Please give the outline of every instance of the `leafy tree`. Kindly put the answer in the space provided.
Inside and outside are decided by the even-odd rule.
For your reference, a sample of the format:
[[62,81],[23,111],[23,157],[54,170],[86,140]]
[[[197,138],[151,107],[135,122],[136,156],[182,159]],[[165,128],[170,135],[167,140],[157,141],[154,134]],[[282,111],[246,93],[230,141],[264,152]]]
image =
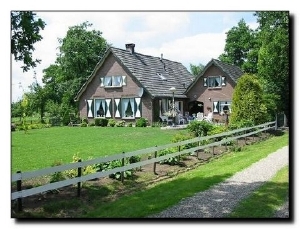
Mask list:
[[275,101],[278,113],[279,112],[283,111],[289,120],[290,101],[289,86],[290,71],[289,52],[289,13],[284,11],[266,11],[262,12],[255,12],[258,19],[260,32],[259,37],[261,44],[258,55],[258,75],[263,78],[266,84],[265,89],[267,94],[276,95],[280,98]]
[[93,25],[91,23],[85,22],[82,24],[70,27],[65,37],[58,39],[60,44],[59,49],[60,52],[54,64],[51,64],[48,68],[44,69],[43,81],[45,85],[45,90],[48,92],[49,98],[58,103],[64,103],[64,107],[69,107],[72,111],[76,106],[74,99],[81,86],[83,85],[88,77],[92,72],[98,62],[103,56],[109,45],[102,36],[102,32],[88,29]]
[[190,64],[190,69],[193,76],[195,76],[195,77],[199,75],[204,68],[204,65],[203,65],[200,63],[197,65]]
[[[255,34],[253,30],[249,28],[249,26],[245,23],[244,18],[238,22],[238,25],[234,27],[227,32],[226,45],[225,43],[224,53],[219,56],[219,59],[224,62],[235,65],[239,67],[246,72],[255,73],[255,66],[253,70],[253,66],[249,64],[254,62],[256,66],[256,59],[257,53],[252,51],[255,46]],[[252,62],[247,62],[249,57]],[[247,63],[247,65],[244,64]]]
[[30,85],[29,88],[31,89],[31,93],[28,93],[29,100],[30,98],[32,111],[35,110],[35,111],[40,113],[40,116],[42,123],[45,111],[45,106],[47,99],[47,97],[45,89],[38,83],[36,79],[36,75],[34,76],[35,82]]
[[245,74],[239,78],[236,86],[234,90],[232,101],[232,111],[230,115],[230,124],[237,122],[246,121],[252,121],[255,125],[260,124],[267,121],[267,108],[264,102],[263,95],[263,90],[260,83],[258,78],[254,75]]
[[36,14],[30,11],[12,11],[11,14],[11,54],[13,54],[15,61],[23,61],[23,67],[22,65],[23,72],[27,72],[30,68],[34,68],[41,60],[32,58],[32,53],[35,49],[34,44],[39,41],[42,40],[42,36],[40,34],[40,30],[43,30],[46,24],[42,19],[36,18]]

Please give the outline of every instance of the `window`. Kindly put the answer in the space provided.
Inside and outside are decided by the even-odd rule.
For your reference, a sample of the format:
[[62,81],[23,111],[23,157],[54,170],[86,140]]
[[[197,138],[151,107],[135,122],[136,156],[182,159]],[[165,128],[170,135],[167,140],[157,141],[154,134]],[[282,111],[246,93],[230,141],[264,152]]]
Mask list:
[[104,76],[106,77],[101,77],[100,80],[100,86],[107,87],[123,87],[121,86],[126,85],[125,78],[126,80],[126,76]]
[[107,118],[111,117],[111,99],[94,99],[94,117],[107,117]]
[[219,88],[226,85],[225,78],[225,76],[210,76],[208,77],[204,77],[203,80],[203,84],[206,88],[208,86],[210,88]]
[[221,87],[221,77],[219,76],[215,77],[209,77],[208,80],[208,87]]
[[229,113],[231,113],[231,101],[214,101],[213,104],[213,113],[223,113],[223,110],[225,106],[227,106],[229,110]]
[[121,113],[121,117],[125,119],[132,119],[141,117],[141,98],[122,98],[121,101],[121,105],[119,110],[117,111]]

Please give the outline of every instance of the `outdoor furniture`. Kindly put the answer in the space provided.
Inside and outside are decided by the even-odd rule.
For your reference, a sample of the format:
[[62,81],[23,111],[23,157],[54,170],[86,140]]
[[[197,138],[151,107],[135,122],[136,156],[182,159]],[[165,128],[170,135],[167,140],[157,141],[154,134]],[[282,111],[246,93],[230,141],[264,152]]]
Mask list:
[[204,117],[203,114],[204,113],[198,112],[196,118],[197,121],[202,121]]

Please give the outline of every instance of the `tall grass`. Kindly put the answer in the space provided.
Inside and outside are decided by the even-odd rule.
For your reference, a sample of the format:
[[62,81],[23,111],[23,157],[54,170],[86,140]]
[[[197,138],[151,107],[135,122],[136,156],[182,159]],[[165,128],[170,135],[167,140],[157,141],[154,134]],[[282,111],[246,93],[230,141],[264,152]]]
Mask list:
[[[11,170],[13,173],[19,170],[23,172],[40,169],[51,166],[54,162],[59,161],[63,163],[71,163],[73,155],[78,153],[83,160],[90,158],[94,158],[121,153],[154,146],[170,143],[173,137],[179,130],[162,130],[159,128],[152,128],[108,127],[54,127],[49,128],[29,130],[26,135],[23,131],[11,132]],[[186,130],[180,130],[182,132]]]

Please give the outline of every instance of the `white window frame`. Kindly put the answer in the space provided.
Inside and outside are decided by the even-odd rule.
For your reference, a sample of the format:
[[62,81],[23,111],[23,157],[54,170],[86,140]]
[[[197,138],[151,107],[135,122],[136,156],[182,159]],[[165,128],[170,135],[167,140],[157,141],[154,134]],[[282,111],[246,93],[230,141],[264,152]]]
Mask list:
[[119,88],[123,86],[124,84],[125,86],[125,82],[124,82],[126,77],[121,75],[116,75],[118,76],[107,76],[101,77],[101,86],[105,87],[106,88]]

